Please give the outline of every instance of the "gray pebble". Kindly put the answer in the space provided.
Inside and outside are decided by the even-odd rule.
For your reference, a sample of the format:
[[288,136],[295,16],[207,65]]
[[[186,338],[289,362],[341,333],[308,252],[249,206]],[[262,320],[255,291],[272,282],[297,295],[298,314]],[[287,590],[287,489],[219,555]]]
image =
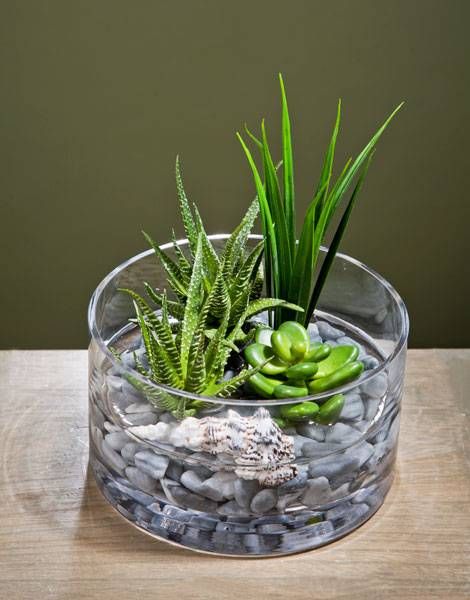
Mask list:
[[151,477],[145,473],[134,467],[126,467],[125,472],[126,476],[132,484],[143,491],[151,494],[156,491],[156,481]]
[[239,506],[235,500],[231,500],[223,504],[218,506],[217,511],[220,514],[226,516],[247,516],[247,510]]
[[316,323],[309,323],[307,329],[308,333],[311,338],[313,337],[317,337],[320,335],[318,327]]
[[373,398],[369,397],[366,402],[365,405],[366,410],[365,411],[365,420],[370,421],[372,421],[376,415],[380,402],[380,398]]
[[176,421],[175,417],[170,413],[166,412],[164,413],[162,413],[159,417],[159,421],[161,421],[167,424],[175,423]]
[[169,463],[169,458],[166,456],[157,454],[149,449],[135,454],[134,459],[135,465],[142,471],[155,479],[160,479],[164,477]]
[[293,505],[298,502],[299,497],[303,494],[303,489],[300,489],[294,492],[283,494],[279,496],[276,506],[276,509],[280,512],[284,512],[286,508]]
[[123,380],[120,376],[112,375],[108,375],[106,378],[106,384],[108,389],[111,390],[120,391],[122,390],[122,386]]
[[286,526],[279,523],[266,523],[258,526],[256,530],[260,534],[283,534],[287,530]]
[[114,487],[122,494],[146,506],[151,505],[155,500],[153,496],[139,490],[133,487],[130,487],[122,482],[114,480],[109,482],[109,487]]
[[277,489],[280,494],[286,493],[290,493],[301,489],[305,487],[307,480],[307,474],[306,470],[302,470],[292,479],[284,483]]
[[338,444],[345,445],[349,444],[356,440],[360,437],[358,431],[350,426],[343,423],[337,423],[326,430],[325,442],[335,443]]
[[144,413],[136,413],[128,415],[128,419],[133,426],[137,426],[152,425],[157,423],[159,419],[157,414],[153,412],[146,412]]
[[259,483],[255,480],[246,480],[239,478],[234,481],[234,498],[238,505],[245,509],[249,509],[251,502],[253,498],[260,488]]
[[388,381],[387,377],[385,373],[378,373],[371,378],[371,380],[365,382],[361,387],[362,391],[369,396],[377,398],[381,398],[386,392],[388,388]]
[[325,440],[326,432],[326,428],[322,426],[314,424],[302,424],[298,425],[296,429],[299,434],[319,442],[323,442]]
[[120,475],[124,475],[124,470],[127,466],[121,455],[111,448],[105,439],[101,445],[102,455],[109,466],[119,473]]
[[303,455],[302,449],[304,444],[311,441],[310,440],[310,439],[306,437],[299,435],[296,435],[292,436],[294,444],[294,452],[296,457],[299,457]]
[[190,492],[181,486],[176,486],[171,488],[171,494],[178,504],[182,505],[191,509],[203,512],[214,513],[217,509],[217,503],[213,501],[192,492]]
[[348,502],[348,506],[344,507],[341,512],[342,505],[335,507],[327,512],[325,516],[329,519],[344,517],[348,523],[356,522],[369,512],[370,508],[367,504],[349,504]]
[[311,507],[317,506],[327,501],[330,495],[330,488],[328,478],[321,476],[316,478],[308,480],[306,489],[302,495],[301,500],[306,506]]
[[203,481],[194,470],[186,470],[182,475],[180,479],[181,484],[190,490],[196,493],[200,493],[201,487]]
[[170,460],[168,467],[167,466],[166,477],[167,477],[175,481],[180,481],[181,476],[184,470],[183,466],[179,463],[173,460]]
[[129,438],[126,433],[119,431],[121,432],[117,432],[109,433],[105,436],[106,443],[113,449],[117,451],[121,451],[124,446],[129,442]]
[[232,499],[235,493],[234,486],[237,477],[233,472],[220,471],[215,473],[212,477],[203,482],[200,489],[200,493],[209,498],[216,501],[221,501],[224,499]]
[[339,499],[344,498],[349,495],[350,491],[350,484],[347,482],[342,484],[338,487],[332,491],[329,499],[330,501],[334,501]]
[[345,395],[345,402],[343,408],[341,412],[341,420],[353,421],[357,421],[363,419],[364,415],[364,405],[361,398],[359,394],[353,392]]
[[128,462],[133,461],[135,454],[141,450],[143,450],[146,448],[143,445],[135,442],[128,442],[121,450],[121,454],[124,459]]
[[369,355],[366,355],[360,359],[363,363],[366,370],[370,370],[374,369],[379,366],[380,362],[379,361],[376,357]]
[[149,521],[153,518],[154,514],[141,505],[137,503],[136,504],[133,510],[135,517],[140,521],[148,522]]
[[312,461],[309,465],[309,475],[311,478],[324,477],[331,480],[346,473],[352,472],[358,469],[360,464],[360,458],[354,453],[345,452],[331,455]]
[[345,334],[341,331],[333,327],[327,322],[319,321],[321,322],[317,322],[317,327],[320,335],[324,341],[332,340],[336,340],[338,338],[343,336]]
[[125,412],[128,414],[146,413],[151,412],[156,412],[154,411],[153,411],[151,406],[146,402],[135,402],[126,407]]
[[192,515],[189,520],[189,525],[205,531],[211,531],[215,530],[217,525],[219,521],[213,518],[203,515]]
[[310,440],[303,445],[302,450],[303,456],[310,458],[321,457],[335,451],[339,448],[338,444],[329,442],[319,442],[312,440]]
[[273,489],[264,489],[257,493],[254,497],[250,505],[251,509],[254,513],[265,513],[274,508],[277,502],[277,492]]

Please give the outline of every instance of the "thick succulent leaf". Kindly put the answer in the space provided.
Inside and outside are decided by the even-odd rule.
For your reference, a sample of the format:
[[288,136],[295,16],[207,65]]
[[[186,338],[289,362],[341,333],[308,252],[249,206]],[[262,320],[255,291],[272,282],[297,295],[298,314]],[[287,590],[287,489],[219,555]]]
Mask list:
[[188,362],[190,347],[199,322],[199,315],[203,302],[203,263],[202,240],[200,233],[197,242],[196,250],[191,278],[188,289],[187,301],[185,306],[184,317],[181,329],[181,348],[180,353],[183,378],[186,378],[188,371]]
[[197,247],[197,238],[198,240],[197,229],[194,220],[184,188],[181,173],[179,161],[179,157],[177,155],[175,169],[177,192],[180,204],[180,207],[183,224],[192,254],[195,255]]

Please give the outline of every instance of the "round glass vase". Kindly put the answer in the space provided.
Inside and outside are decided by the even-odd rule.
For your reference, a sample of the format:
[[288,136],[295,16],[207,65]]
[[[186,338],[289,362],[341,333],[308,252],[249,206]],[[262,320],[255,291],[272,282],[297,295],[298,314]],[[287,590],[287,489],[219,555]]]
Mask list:
[[[135,316],[133,304],[121,288],[129,288],[144,294],[143,281],[163,290],[166,286],[165,274],[150,250],[136,256],[116,268],[99,284],[90,302],[89,393],[90,462],[96,481],[105,498],[125,519],[152,536],[196,551],[236,556],[268,556],[289,554],[318,547],[337,539],[357,528],[376,512],[392,484],[396,456],[409,320],[403,301],[388,282],[360,262],[338,253],[309,328],[311,339],[331,344],[356,344],[365,369],[360,378],[337,389],[301,399],[269,400],[246,397],[226,399],[199,396],[151,382],[138,373],[135,361],[146,362],[139,329],[129,320]],[[310,400],[320,404],[339,391],[345,395],[344,407],[336,424],[322,425],[308,419],[281,430],[274,420],[284,405]],[[177,419],[168,408],[184,409],[196,405],[203,406],[194,415]],[[227,235],[210,236],[216,250],[222,251]],[[162,246],[170,256],[175,256],[172,244]],[[250,236],[249,245],[253,246],[261,237]],[[187,240],[177,242],[183,251],[187,250]]]

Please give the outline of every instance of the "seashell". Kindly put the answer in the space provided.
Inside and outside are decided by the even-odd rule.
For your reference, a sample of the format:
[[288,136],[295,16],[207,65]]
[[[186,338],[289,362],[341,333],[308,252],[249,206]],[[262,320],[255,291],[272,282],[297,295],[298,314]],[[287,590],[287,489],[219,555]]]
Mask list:
[[[272,419],[270,413],[261,406],[252,416],[243,417],[234,410],[229,410],[225,418],[207,417],[200,419],[189,417],[174,426],[170,432],[162,431],[161,424],[131,427],[130,431],[139,437],[159,441],[167,441],[175,447],[183,447],[198,452],[204,452],[216,455],[224,454],[232,457],[236,467],[235,472],[238,477],[249,480],[257,479],[262,486],[275,487],[295,477],[297,473],[297,466],[291,462],[295,459],[293,439],[283,433]],[[158,440],[163,433],[165,439]]]

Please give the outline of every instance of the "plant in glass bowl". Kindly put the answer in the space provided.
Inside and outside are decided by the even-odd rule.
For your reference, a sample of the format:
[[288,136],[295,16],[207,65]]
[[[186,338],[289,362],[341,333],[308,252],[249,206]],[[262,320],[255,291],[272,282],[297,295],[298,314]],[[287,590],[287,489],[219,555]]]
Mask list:
[[[318,184],[297,241],[291,132],[286,97],[281,77],[283,153],[281,171],[274,166],[263,121],[259,139],[246,130],[261,154],[263,169],[259,171],[245,141],[239,136],[253,172],[257,196],[233,234],[208,236],[197,207],[189,204],[182,181],[178,159],[176,166],[177,191],[186,238],[160,246],[146,233],[151,249],[129,260],[112,271],[97,288],[90,303],[90,460],[98,485],[109,502],[127,519],[151,535],[200,551],[243,556],[279,555],[314,548],[347,534],[369,518],[380,506],[392,482],[397,443],[408,328],[407,312],[400,297],[383,278],[356,260],[336,253],[378,140],[399,106],[354,161],[349,161],[333,182],[333,162],[340,121],[340,106]],[[345,194],[353,187],[328,249],[321,245]],[[250,233],[260,212],[263,237]]]

